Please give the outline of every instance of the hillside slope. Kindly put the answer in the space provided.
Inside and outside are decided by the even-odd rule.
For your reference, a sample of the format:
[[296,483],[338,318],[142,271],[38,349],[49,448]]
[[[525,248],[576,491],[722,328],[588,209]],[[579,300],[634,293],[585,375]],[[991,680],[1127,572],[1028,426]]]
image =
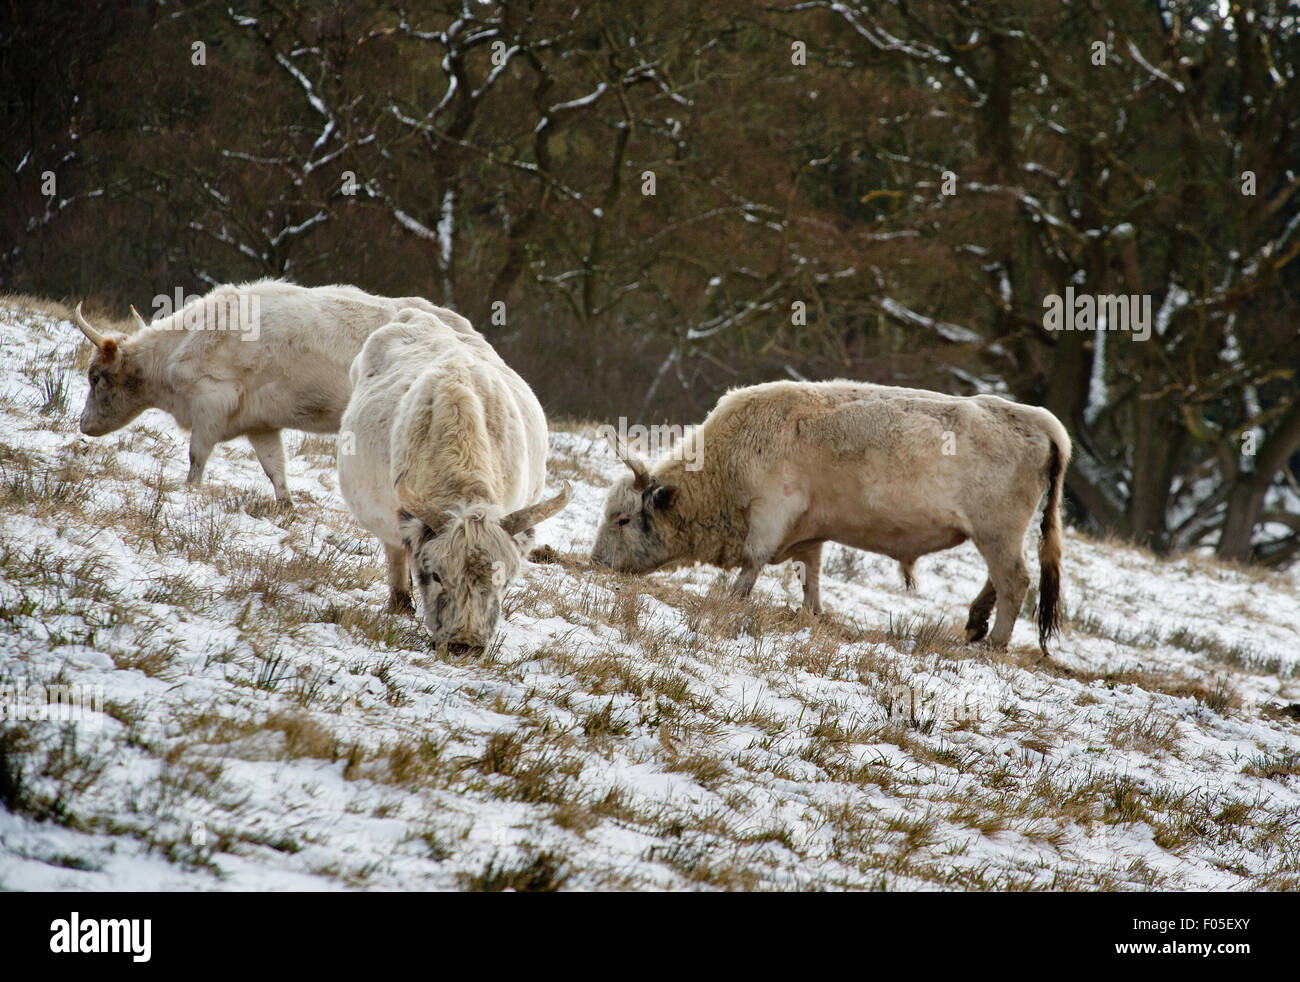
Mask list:
[[54,308],[0,299],[0,685],[102,685],[103,707],[78,722],[4,720],[0,734],[0,889],[988,888],[1243,889],[1300,887],[1300,588],[1296,576],[1239,571],[1194,558],[1169,561],[1069,534],[1065,562],[1066,629],[1051,662],[1040,662],[1032,622],[1022,619],[1006,654],[961,644],[954,635],[985,574],[970,545],[920,561],[918,593],[904,593],[891,561],[831,546],[822,589],[828,615],[814,622],[797,614],[798,583],[788,564],[765,573],[750,603],[729,600],[726,575],[707,567],[638,579],[593,569],[585,559],[608,483],[621,469],[590,428],[552,433],[551,483],[573,482],[574,504],[537,530],[558,561],[528,566],[507,597],[507,623],[485,656],[461,659],[430,649],[415,619],[389,616],[379,546],[350,520],[337,491],[331,439],[287,434],[295,513],[275,512],[268,483],[245,442],[219,446],[202,489],[185,488],[186,442],[169,417],[152,410],[123,431],[95,441],[77,432],[87,347]]

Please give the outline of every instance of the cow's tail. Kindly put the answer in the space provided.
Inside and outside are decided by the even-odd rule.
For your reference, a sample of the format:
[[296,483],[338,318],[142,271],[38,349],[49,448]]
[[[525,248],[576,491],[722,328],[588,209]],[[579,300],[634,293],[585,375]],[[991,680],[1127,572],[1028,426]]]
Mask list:
[[1047,473],[1047,498],[1042,517],[1039,551],[1040,567],[1040,593],[1038,614],[1039,642],[1044,655],[1048,653],[1047,641],[1059,631],[1061,612],[1060,576],[1062,552],[1062,528],[1060,510],[1065,468],[1069,458],[1069,443],[1061,444],[1055,435],[1051,437]]

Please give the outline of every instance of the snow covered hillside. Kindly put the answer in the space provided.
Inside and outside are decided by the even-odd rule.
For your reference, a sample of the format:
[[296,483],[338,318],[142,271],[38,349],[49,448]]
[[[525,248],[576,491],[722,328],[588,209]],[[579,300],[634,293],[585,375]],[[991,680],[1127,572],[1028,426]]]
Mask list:
[[709,567],[634,579],[591,568],[586,557],[608,483],[621,469],[589,426],[553,431],[550,482],[572,481],[574,504],[537,530],[555,561],[530,565],[507,597],[505,626],[485,655],[462,659],[430,648],[416,620],[389,614],[379,545],[351,521],[337,492],[332,439],[286,434],[296,512],[276,512],[269,484],[245,441],[219,446],[200,490],[185,488],[186,442],[169,417],[152,410],[121,432],[93,441],[77,432],[89,348],[53,307],[0,299],[0,687],[102,686],[102,704],[78,721],[5,719],[0,726],[0,889],[344,889],[855,888],[1250,889],[1300,886],[1300,579],[1190,559],[1163,562],[1137,550],[1067,535],[1064,586],[1068,620],[1051,662],[1040,662],[1032,621],[1021,619],[1008,653],[963,645],[956,637],[985,569],[970,545],[920,561],[918,593],[904,593],[893,562],[830,546],[822,590],[828,615],[815,621],[797,614],[798,581],[789,565],[768,571],[748,603],[729,599],[726,575]]

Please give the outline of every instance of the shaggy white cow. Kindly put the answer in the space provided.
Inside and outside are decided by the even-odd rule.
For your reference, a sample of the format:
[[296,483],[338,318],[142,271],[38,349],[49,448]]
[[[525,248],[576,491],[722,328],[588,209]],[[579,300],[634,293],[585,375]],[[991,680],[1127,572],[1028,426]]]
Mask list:
[[1042,494],[1047,493],[1040,548],[1039,640],[1042,648],[1058,626],[1061,545],[1060,498],[1071,446],[1066,430],[1049,411],[992,396],[956,397],[928,391],[839,380],[812,383],[776,382],[733,390],[725,395],[700,427],[688,433],[685,451],[651,469],[623,451],[632,474],[612,487],[592,553],[593,561],[626,572],[644,572],[694,562],[742,568],[734,589],[747,596],[764,565],[791,559],[804,562],[804,607],[820,613],[819,583],[822,546],[827,540],[887,555],[901,562],[908,582],[917,557],[971,540],[989,565],[988,581],[970,608],[966,630],[969,641],[983,638],[995,603],[997,612],[990,644],[1005,647],[1030,582],[1022,546]]
[[349,396],[348,368],[368,336],[409,306],[433,313],[463,333],[476,333],[467,319],[418,297],[390,298],[374,296],[352,286],[302,287],[276,279],[222,286],[171,315],[148,324],[135,313],[139,330],[130,334],[100,332],[86,321],[78,304],[75,321],[97,350],[89,368],[90,389],[80,421],[82,433],[99,437],[125,426],[148,408],[160,408],[172,415],[183,429],[191,430],[188,483],[200,484],[208,458],[217,443],[246,435],[283,506],[290,504],[280,430],[287,428],[319,433],[335,433]]
[[518,573],[533,538],[532,527],[562,509],[572,497],[567,482],[559,495],[540,502],[546,475],[547,423],[534,393],[480,335],[457,332],[429,314],[408,310],[370,337],[351,367],[352,397],[343,417],[338,462],[340,490],[355,519],[383,542],[388,564],[389,610],[412,610],[410,569],[413,562],[422,595],[424,620],[435,641],[463,648],[483,647],[496,628],[504,589]]

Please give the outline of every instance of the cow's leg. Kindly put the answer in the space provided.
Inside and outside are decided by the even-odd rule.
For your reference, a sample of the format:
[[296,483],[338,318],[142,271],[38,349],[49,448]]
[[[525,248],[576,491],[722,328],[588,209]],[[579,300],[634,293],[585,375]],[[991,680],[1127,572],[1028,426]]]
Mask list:
[[197,486],[202,483],[207,462],[216,444],[220,441],[219,434],[215,429],[196,422],[191,433],[189,456],[190,465],[186,480],[188,484]]
[[742,567],[732,589],[733,594],[742,597],[748,597],[764,566],[769,563],[780,548],[786,532],[787,522],[778,509],[753,507],[749,517],[749,529],[742,550]]
[[285,478],[285,459],[280,430],[271,430],[250,434],[248,438],[264,471],[272,483],[277,501],[282,507],[293,507]]
[[996,592],[996,615],[992,632],[989,636],[989,644],[996,648],[1005,648],[1009,642],[1016,619],[1029,587],[1030,579],[1023,553],[1023,535],[1017,539],[979,549],[989,565],[989,578]]
[[400,613],[414,613],[414,608],[411,591],[411,580],[408,554],[406,548],[384,545],[387,562],[387,571],[390,594],[388,605],[389,612]]
[[790,554],[794,561],[801,564],[801,578],[803,586],[803,608],[813,615],[822,613],[820,598],[820,575],[823,543],[819,541],[800,546]]
[[751,560],[747,558],[732,587],[732,593],[736,596],[744,598],[749,596],[762,569],[766,564],[766,560]]
[[977,642],[984,638],[988,630],[988,623],[997,598],[997,592],[991,579],[986,579],[985,585],[970,606],[968,619],[965,629],[967,642]]

